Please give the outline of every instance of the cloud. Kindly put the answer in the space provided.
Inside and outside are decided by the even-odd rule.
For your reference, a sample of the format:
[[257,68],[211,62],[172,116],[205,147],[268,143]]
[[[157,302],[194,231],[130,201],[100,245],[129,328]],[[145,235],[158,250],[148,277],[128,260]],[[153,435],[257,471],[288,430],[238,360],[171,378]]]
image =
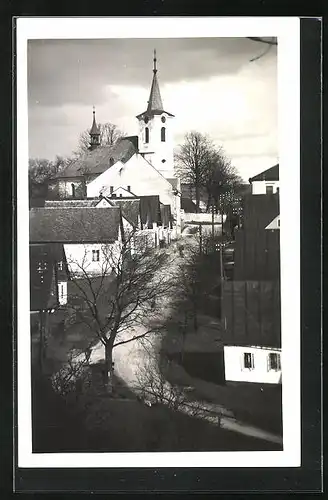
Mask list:
[[277,118],[276,47],[258,61],[250,63],[250,59],[261,53],[263,46],[246,39],[231,38],[193,39],[48,40],[34,40],[29,42],[28,57],[29,135],[31,156],[53,157],[57,154],[68,154],[76,148],[80,132],[91,126],[92,105],[96,105],[97,121],[102,122],[112,122],[129,134],[137,134],[138,128],[135,116],[145,110],[151,84],[153,48],[157,48],[158,66],[158,76],[165,109],[175,115],[175,139],[177,144],[182,142],[185,133],[193,129],[210,135],[214,141],[223,146],[244,177],[262,157],[264,163],[277,157]]

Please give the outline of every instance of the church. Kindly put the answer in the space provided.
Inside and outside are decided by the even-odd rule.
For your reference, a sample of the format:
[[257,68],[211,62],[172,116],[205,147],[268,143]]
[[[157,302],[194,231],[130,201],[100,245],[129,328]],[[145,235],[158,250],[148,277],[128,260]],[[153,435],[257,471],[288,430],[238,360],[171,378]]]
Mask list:
[[100,144],[100,130],[97,124],[95,109],[93,111],[93,120],[90,132],[90,149],[80,157],[74,160],[62,171],[57,175],[52,187],[61,199],[87,198],[139,198],[143,196],[158,196],[162,205],[169,205],[172,216],[173,230],[177,238],[181,233],[181,188],[180,179],[175,176],[173,151],[174,145],[174,115],[164,109],[157,74],[157,66],[156,51],[154,51],[153,68],[153,73],[149,99],[145,110],[136,116],[139,127],[138,135],[125,137],[119,140],[112,146]]

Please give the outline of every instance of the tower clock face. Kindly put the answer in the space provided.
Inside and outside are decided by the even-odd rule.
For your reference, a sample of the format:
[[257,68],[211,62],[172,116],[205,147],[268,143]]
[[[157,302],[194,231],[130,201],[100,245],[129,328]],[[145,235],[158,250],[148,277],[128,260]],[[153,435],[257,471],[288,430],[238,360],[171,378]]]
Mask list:
[[149,121],[149,117],[147,116],[145,116],[144,119],[145,124],[147,124]]

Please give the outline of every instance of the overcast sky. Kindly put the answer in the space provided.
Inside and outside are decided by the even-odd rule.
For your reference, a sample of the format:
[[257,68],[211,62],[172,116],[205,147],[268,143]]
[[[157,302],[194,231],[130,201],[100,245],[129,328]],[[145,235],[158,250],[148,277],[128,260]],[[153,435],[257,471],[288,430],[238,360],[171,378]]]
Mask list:
[[91,126],[92,118],[92,105],[96,106],[97,122],[112,122],[129,135],[137,134],[137,121],[135,116],[146,109],[152,77],[153,49],[157,50],[158,76],[164,109],[175,115],[175,143],[180,144],[186,131],[195,130],[209,134],[214,141],[223,147],[244,180],[278,162],[277,132],[277,66],[276,46],[272,48],[266,55],[254,62],[249,61],[263,52],[267,46],[242,38],[197,38],[192,39],[118,39],[94,40],[31,40],[28,45],[29,146],[29,156],[53,159],[56,154],[67,156],[76,148],[80,132]]

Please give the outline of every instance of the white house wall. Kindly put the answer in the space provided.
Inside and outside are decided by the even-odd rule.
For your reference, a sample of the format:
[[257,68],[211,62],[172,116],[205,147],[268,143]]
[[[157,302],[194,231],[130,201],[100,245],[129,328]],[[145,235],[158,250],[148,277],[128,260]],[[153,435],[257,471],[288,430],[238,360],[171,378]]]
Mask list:
[[99,196],[100,191],[103,190],[103,194],[110,194],[110,188],[117,189],[123,186],[131,186],[131,191],[137,196],[159,195],[160,201],[164,204],[170,204],[172,213],[177,217],[177,226],[180,227],[180,197],[174,194],[172,185],[152,166],[139,154],[135,154],[124,164],[119,161],[87,185],[87,197],[95,197]]
[[[99,243],[87,244],[64,244],[64,249],[69,270],[73,276],[82,276],[85,272],[88,276],[92,276],[102,275],[103,273],[110,274],[111,272],[111,268],[109,260],[105,254],[113,256],[114,260],[118,257],[120,249],[119,242],[116,242],[112,244],[103,244]],[[99,250],[99,261],[92,261],[93,251]]]
[[[224,346],[225,379],[228,381],[277,384],[281,383],[281,370],[276,371],[268,369],[268,357],[270,353],[282,354],[280,349],[269,349],[261,347]],[[243,364],[244,358],[244,353],[252,353],[254,357],[254,368],[244,368]]]
[[279,190],[279,180],[275,181],[253,181],[252,184],[252,194],[255,195],[266,194],[266,187],[268,186],[272,186],[273,188],[273,193],[277,193],[277,187]]

